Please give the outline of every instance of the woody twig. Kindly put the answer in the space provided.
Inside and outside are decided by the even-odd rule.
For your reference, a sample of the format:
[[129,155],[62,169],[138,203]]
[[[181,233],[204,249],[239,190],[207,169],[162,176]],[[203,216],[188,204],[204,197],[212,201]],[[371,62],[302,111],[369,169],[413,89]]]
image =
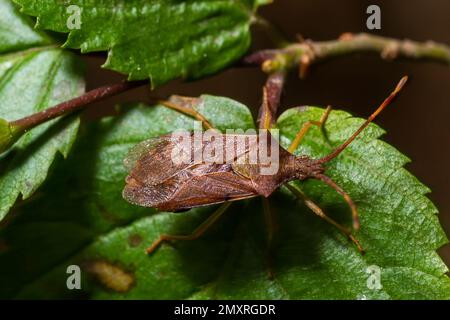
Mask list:
[[257,65],[261,65],[263,70],[268,73],[271,73],[288,70],[298,67],[301,78],[305,76],[310,66],[316,63],[326,60],[344,55],[367,52],[374,52],[379,54],[383,59],[392,60],[399,58],[420,59],[433,61],[450,65],[450,47],[446,45],[437,43],[432,41],[422,42],[418,42],[410,40],[401,40],[373,35],[364,33],[357,34],[345,33],[338,40],[316,42],[310,40],[306,40],[299,43],[292,44],[280,49],[263,50],[252,54],[243,59],[244,64]]

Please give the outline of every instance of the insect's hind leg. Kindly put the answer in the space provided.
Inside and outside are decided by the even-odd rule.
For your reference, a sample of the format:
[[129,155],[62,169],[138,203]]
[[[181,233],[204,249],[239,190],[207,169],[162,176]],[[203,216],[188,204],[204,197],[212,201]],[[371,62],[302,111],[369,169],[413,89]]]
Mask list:
[[146,250],[147,254],[151,254],[154,251],[163,243],[168,241],[177,240],[187,241],[188,240],[194,240],[198,238],[206,232],[223,214],[227,210],[231,203],[228,202],[223,204],[206,220],[189,235],[172,235],[162,234],[158,239],[154,241],[152,245]]
[[291,144],[288,149],[289,152],[292,153],[296,150],[302,141],[304,137],[311,127],[313,125],[315,125],[319,127],[325,139],[328,139],[325,129],[325,124],[332,109],[332,107],[328,106],[321,117],[319,121],[307,121],[302,127],[299,131]]
[[338,229],[344,234],[354,243],[361,254],[364,254],[364,250],[359,242],[349,229],[348,229],[326,215],[320,207],[304,194],[302,190],[288,183],[284,185],[294,194],[294,195],[303,200],[306,205],[318,216],[334,226]]

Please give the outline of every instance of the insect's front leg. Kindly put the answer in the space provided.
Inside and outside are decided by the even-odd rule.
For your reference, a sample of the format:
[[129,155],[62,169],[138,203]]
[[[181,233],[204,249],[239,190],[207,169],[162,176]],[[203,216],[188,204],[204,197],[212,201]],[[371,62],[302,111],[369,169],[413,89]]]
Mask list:
[[199,121],[201,121],[203,126],[205,130],[211,129],[215,129],[211,123],[200,113],[193,108],[188,106],[185,106],[181,104],[171,102],[171,101],[162,100],[158,102],[168,108],[169,108],[190,116],[194,118]]
[[302,190],[296,187],[289,183],[285,184],[285,185],[294,195],[303,200],[307,207],[309,208],[317,215],[340,230],[344,234],[354,243],[361,254],[364,254],[364,250],[359,242],[349,229],[341,225],[337,222],[331,218],[326,215],[321,208],[308,197],[304,194]]
[[296,150],[311,127],[313,125],[315,125],[319,127],[325,139],[328,139],[325,129],[325,124],[332,109],[332,107],[328,106],[325,111],[320,120],[319,121],[315,121],[311,120],[306,122],[299,131],[291,144],[288,149],[289,152],[292,153]]
[[196,229],[195,229],[193,233],[189,235],[172,235],[162,234],[158,239],[154,241],[152,245],[146,250],[147,254],[151,254],[153,252],[163,243],[169,241],[176,240],[180,240],[184,241],[197,239],[207,231],[223,214],[227,210],[231,203],[228,202],[223,204],[206,220]]

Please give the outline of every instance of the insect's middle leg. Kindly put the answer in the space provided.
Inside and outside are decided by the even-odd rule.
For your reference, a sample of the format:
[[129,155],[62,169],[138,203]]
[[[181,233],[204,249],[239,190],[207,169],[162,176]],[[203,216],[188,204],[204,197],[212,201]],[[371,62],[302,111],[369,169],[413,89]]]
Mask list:
[[223,214],[227,210],[231,203],[228,202],[223,204],[206,220],[198,227],[194,231],[191,235],[171,235],[163,234],[156,240],[153,243],[147,250],[147,254],[151,254],[155,250],[163,243],[168,241],[177,240],[194,240],[198,238],[206,232]]
[[363,254],[364,250],[359,242],[349,229],[348,229],[326,215],[321,208],[308,197],[298,188],[288,183],[284,185],[295,195],[299,198],[303,200],[307,207],[311,209],[318,216],[334,226],[338,229],[350,239],[356,246],[359,251]]
[[312,121],[312,120],[305,123],[299,131],[291,144],[288,149],[289,152],[292,153],[295,151],[302,141],[304,137],[311,127],[313,125],[315,125],[319,127],[321,131],[325,138],[327,138],[327,136],[325,131],[324,126],[333,107],[329,106],[328,106],[325,111],[320,120],[318,121]]

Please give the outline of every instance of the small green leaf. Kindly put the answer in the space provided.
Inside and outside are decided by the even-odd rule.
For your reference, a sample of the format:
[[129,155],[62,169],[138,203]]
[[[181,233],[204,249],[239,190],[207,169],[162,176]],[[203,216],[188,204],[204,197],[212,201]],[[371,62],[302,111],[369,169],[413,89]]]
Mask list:
[[[403,168],[408,158],[377,138],[384,132],[373,124],[342,154],[328,165],[327,173],[349,192],[359,207],[362,225],[357,235],[367,252],[363,257],[342,234],[314,214],[284,188],[269,198],[279,226],[272,256],[274,279],[268,278],[266,232],[261,200],[257,198],[232,204],[225,216],[202,237],[196,241],[167,243],[148,257],[143,251],[162,233],[189,234],[217,207],[206,207],[182,213],[157,213],[151,209],[132,206],[120,197],[127,173],[121,162],[131,148],[140,141],[181,128],[192,129],[194,124],[192,119],[160,106],[151,108],[140,105],[90,127],[76,152],[71,153],[71,159],[61,164],[42,192],[41,198],[19,208],[17,219],[0,233],[0,243],[4,249],[0,257],[0,296],[26,298],[67,298],[81,293],[82,297],[124,299],[432,299],[450,299],[450,279],[445,275],[447,269],[435,251],[447,241],[436,215],[436,209],[424,195],[429,191]],[[326,142],[316,127],[311,129],[298,152],[315,158],[325,155],[347,138],[364,121],[341,111],[332,111],[326,126],[331,145]],[[197,103],[198,110],[220,129],[254,127],[250,113],[242,104],[223,98],[204,96]],[[348,207],[335,191],[320,182],[312,180],[298,185],[332,217],[350,227],[351,221]],[[324,109],[309,107],[289,110],[280,117],[281,143],[286,146],[305,121],[319,119]],[[80,265],[83,271],[82,291],[66,290],[67,267],[73,264]],[[380,272],[380,286],[371,286],[372,269]]]
[[[253,13],[257,6],[268,1],[242,0],[225,1],[221,0],[185,0],[181,1],[167,0],[156,1],[138,0],[119,0],[108,4],[101,0],[78,0],[62,3],[58,0],[14,0],[23,7],[25,13],[38,17],[38,27],[70,34],[65,46],[72,48],[80,48],[82,52],[109,51],[105,67],[129,75],[130,80],[146,79],[150,77],[153,87],[172,79],[180,77],[197,78],[217,72],[243,55],[251,43],[249,29]],[[69,5],[73,8],[78,8],[80,28],[69,28],[71,19],[77,19],[75,11],[68,10]]]
[[71,53],[55,47],[48,36],[33,30],[31,23],[26,16],[21,15],[16,7],[8,0],[0,0],[0,119],[0,151],[4,151],[14,144],[13,148],[5,154],[0,155],[0,221],[4,218],[21,193],[23,199],[27,199],[33,194],[46,178],[48,171],[58,153],[67,156],[78,130],[79,121],[78,117],[72,117],[58,121],[51,121],[25,133],[21,138],[22,131],[13,130],[7,121],[11,121],[20,119],[74,97],[78,96],[84,92],[83,63]]

